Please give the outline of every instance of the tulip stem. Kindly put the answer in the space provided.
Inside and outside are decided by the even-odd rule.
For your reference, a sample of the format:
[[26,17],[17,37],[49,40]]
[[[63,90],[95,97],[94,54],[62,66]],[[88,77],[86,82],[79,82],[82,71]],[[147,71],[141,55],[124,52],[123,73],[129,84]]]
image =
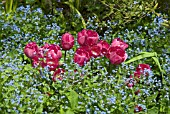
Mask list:
[[67,51],[65,49],[64,59],[64,63],[66,60],[66,53]]
[[121,76],[120,78],[121,74],[120,76],[121,70],[120,65],[118,68],[118,82],[117,82],[119,85],[120,80]]
[[93,61],[91,61],[91,70],[93,70]]
[[111,71],[111,62],[109,60],[109,68],[108,71],[109,69],[108,74],[110,77]]

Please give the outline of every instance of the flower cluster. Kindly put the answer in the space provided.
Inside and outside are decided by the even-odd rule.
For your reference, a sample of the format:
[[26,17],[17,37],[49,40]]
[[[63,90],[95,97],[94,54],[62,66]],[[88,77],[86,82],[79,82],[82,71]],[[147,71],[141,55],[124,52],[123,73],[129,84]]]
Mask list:
[[99,41],[99,36],[97,32],[90,30],[85,30],[85,29],[80,32],[78,32],[78,36],[77,40],[80,46],[76,51],[75,55],[74,56],[74,62],[82,66],[87,62],[89,61],[91,57],[97,58],[98,57],[104,56],[108,58],[109,59],[111,63],[116,65],[121,63],[125,61],[127,59],[127,55],[125,51],[126,48],[128,48],[128,44],[127,44],[122,40],[119,38],[114,39],[110,46],[106,41],[102,40]]
[[[149,72],[151,71],[150,65],[146,64],[139,64],[136,68],[135,72],[134,73],[134,79],[131,74],[130,76],[126,81],[125,83],[127,87],[131,88],[135,86],[135,84],[137,84],[138,83],[140,78],[142,77],[140,76],[149,76]],[[135,108],[134,112],[137,113],[135,112],[139,112],[143,110],[144,109],[140,106],[136,105]],[[133,93],[136,95],[138,95],[140,93],[140,89],[139,89]]]
[[133,79],[132,75],[125,81],[127,82],[125,82],[128,87],[131,88],[140,80],[138,79],[142,77],[140,76],[149,76],[149,71],[151,71],[150,65],[146,64],[140,64],[136,67],[136,71],[134,73],[134,77]]
[[[112,41],[111,45],[105,41],[103,40],[99,40],[99,36],[98,33],[92,30],[87,30],[85,29],[79,32],[78,31],[77,41],[80,46],[80,47],[77,48],[75,53],[74,56],[74,62],[78,64],[80,66],[84,66],[93,56],[93,58],[102,57],[104,56],[108,58],[112,64],[118,65],[119,64],[123,62],[127,59],[127,55],[125,51],[126,48],[128,48],[128,44],[127,44],[122,40],[120,38],[116,38]],[[46,67],[51,71],[54,71],[53,80],[54,81],[55,81],[57,76],[60,81],[63,78],[58,76],[59,75],[64,72],[64,70],[59,68],[59,60],[61,59],[62,55],[62,53],[59,45],[51,44],[46,43],[44,46],[38,47],[36,43],[34,42],[29,42],[25,47],[24,52],[26,56],[32,60],[32,63],[33,67],[40,66],[43,68]],[[74,38],[70,33],[66,33],[62,35],[61,42],[61,46],[64,51],[69,50],[73,47],[74,43]]]
[[149,72],[151,69],[149,65],[147,64],[139,64],[137,67],[135,73],[134,71],[134,75],[136,78],[140,78],[143,74],[143,76],[149,76]]
[[59,67],[59,61],[62,56],[62,53],[60,49],[60,46],[54,44],[50,44],[46,43],[44,46],[40,47],[39,48],[35,42],[31,42],[29,43],[25,46],[24,52],[26,56],[32,60],[32,66],[35,67],[41,66],[42,68],[46,67],[51,71],[55,71],[54,73],[54,77],[56,77],[56,75],[58,71],[58,70],[55,69],[58,67]]
[[44,67],[48,67],[50,71],[55,71],[55,70],[59,65],[59,61],[62,56],[62,53],[59,46],[54,44],[50,44],[46,43],[44,46],[40,47],[39,48],[35,42],[31,42],[29,43],[25,46],[25,47],[24,51],[25,55],[31,59],[32,61],[33,68],[34,67],[36,67],[40,65],[40,66],[44,68]]
[[[53,75],[52,81],[56,81],[56,77],[61,80],[63,78],[58,76],[65,71],[63,69],[57,67],[59,67],[59,60],[61,59],[62,55],[62,53],[59,45],[51,44],[46,43],[44,46],[38,47],[38,45],[34,42],[30,42],[25,46],[24,51],[25,55],[32,60],[32,66],[34,67],[41,66],[42,68],[46,67],[51,71],[55,71]],[[71,34],[67,33],[64,33],[61,40],[61,45],[63,50],[68,50],[72,48],[74,44],[74,38]],[[56,70],[56,68],[58,68],[58,69]]]

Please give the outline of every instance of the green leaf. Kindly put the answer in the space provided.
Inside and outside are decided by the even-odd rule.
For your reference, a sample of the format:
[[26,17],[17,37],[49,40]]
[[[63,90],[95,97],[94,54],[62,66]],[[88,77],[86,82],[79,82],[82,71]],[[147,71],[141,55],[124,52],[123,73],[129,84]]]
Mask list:
[[101,106],[102,102],[101,100],[98,104],[98,106],[101,110],[106,111],[104,107]]
[[79,11],[80,3],[82,1],[79,0],[77,0],[75,1],[76,5],[76,9],[78,9]]
[[16,0],[14,0],[13,7],[13,11],[15,11],[18,5],[18,1]]
[[152,57],[159,68],[159,70],[163,73],[165,73],[162,69],[160,64],[158,58],[154,57]]
[[119,109],[115,109],[113,113],[114,114],[122,114],[122,113]]
[[154,108],[148,109],[148,114],[158,114],[158,108],[156,107],[152,107]]
[[32,70],[32,68],[31,64],[28,64],[24,66],[24,70],[28,71],[31,70]]
[[0,103],[3,98],[2,91],[2,84],[0,84]]
[[69,108],[66,112],[66,114],[74,114],[74,112],[70,109]]
[[86,84],[88,84],[88,87],[92,87],[92,85],[90,81],[91,80],[84,80],[84,84],[88,83]]
[[153,57],[158,55],[157,54],[156,52],[143,52],[138,56],[134,57],[131,59],[125,62],[125,64],[127,64],[135,61],[149,57]]
[[60,106],[60,114],[65,114],[65,113],[63,109],[61,104]]
[[157,7],[158,5],[158,3],[154,6],[154,11]]
[[147,99],[148,103],[149,103],[155,99],[156,99],[156,98],[158,94],[158,92],[157,92],[151,96],[147,97]]
[[71,105],[72,110],[73,109],[77,108],[78,104],[78,94],[73,90],[72,90],[68,93],[70,94],[66,94],[68,98]]
[[152,57],[159,68],[159,69],[162,74],[162,81],[164,85],[166,82],[164,78],[163,74],[165,74],[165,73],[164,69],[163,71],[160,64],[158,58],[154,57]]
[[[3,81],[1,81],[1,85],[3,86],[3,84],[10,78],[6,76],[3,78]],[[1,77],[0,76],[0,78],[1,78]]]
[[10,12],[12,11],[13,1],[14,0],[9,0],[10,2],[9,8]]
[[12,8],[15,9],[17,5],[17,0],[13,1],[14,0],[6,0],[5,3],[5,7],[6,13],[8,13],[12,12]]
[[43,110],[43,105],[40,106],[40,107],[36,109],[36,114],[42,114]]
[[169,27],[170,25],[166,23],[162,23],[160,24],[166,27]]
[[92,82],[96,82],[99,77],[98,75],[96,76],[92,79]]

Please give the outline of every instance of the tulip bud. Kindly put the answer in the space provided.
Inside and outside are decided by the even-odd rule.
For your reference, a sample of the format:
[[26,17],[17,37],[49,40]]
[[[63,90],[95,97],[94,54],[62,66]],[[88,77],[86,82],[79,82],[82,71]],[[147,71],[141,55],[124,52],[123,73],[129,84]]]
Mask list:
[[74,43],[74,38],[71,34],[67,33],[66,33],[62,35],[62,38],[61,43],[62,49],[67,50],[69,50],[73,47]]

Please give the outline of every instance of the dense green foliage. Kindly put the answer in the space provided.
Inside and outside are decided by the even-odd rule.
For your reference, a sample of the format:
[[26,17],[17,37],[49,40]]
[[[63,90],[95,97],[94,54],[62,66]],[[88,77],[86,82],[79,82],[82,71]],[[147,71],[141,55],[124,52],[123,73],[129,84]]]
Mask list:
[[[16,3],[10,3],[11,0],[5,0],[6,2],[0,5],[0,113],[4,114],[7,113],[38,113],[58,113],[62,114],[99,113],[104,114],[108,113],[113,114],[134,114],[134,107],[139,104],[144,110],[138,113],[156,114],[160,113],[170,114],[170,58],[170,32],[168,23],[169,21],[167,14],[163,12],[159,12],[157,1],[143,0],[134,1],[130,0],[115,0],[114,2],[111,0],[95,0],[91,1],[87,0],[73,0],[56,2],[56,0],[27,0],[24,2],[21,0]],[[23,50],[26,44],[31,41],[35,41],[38,45],[42,46],[45,42],[49,43],[60,44],[61,35],[66,32],[70,32],[75,38],[77,38],[76,34],[84,28],[95,30],[99,33],[101,39],[105,40],[110,43],[114,38],[119,37],[129,44],[129,48],[127,50],[128,58],[127,62],[121,64],[116,66],[110,64],[106,58],[98,58],[90,61],[89,63],[82,67],[77,66],[72,60],[78,44],[75,42],[74,48],[67,52],[67,59],[64,64],[64,57],[60,60],[63,64],[61,67],[68,71],[64,73],[62,81],[52,82],[51,77],[53,72],[50,72],[46,69],[40,69],[41,73],[31,65],[31,61],[24,55]],[[135,72],[135,67],[141,63],[146,63],[150,65],[152,70],[148,78],[141,79],[140,83],[135,86],[131,89],[127,87],[125,83],[127,78]],[[139,88],[141,91],[139,95],[134,94]],[[7,3],[6,7],[2,7]],[[73,72],[77,69],[77,73]]]

